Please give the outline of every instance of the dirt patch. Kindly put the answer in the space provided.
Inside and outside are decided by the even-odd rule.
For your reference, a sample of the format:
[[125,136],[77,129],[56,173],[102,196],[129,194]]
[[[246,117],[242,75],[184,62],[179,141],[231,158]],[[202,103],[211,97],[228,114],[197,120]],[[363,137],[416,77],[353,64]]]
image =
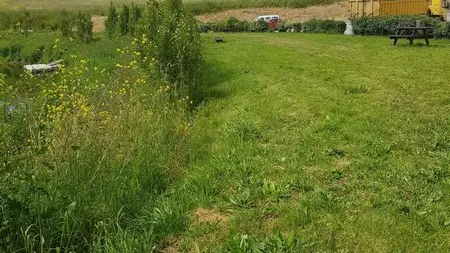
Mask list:
[[167,237],[163,243],[163,249],[156,252],[167,253],[177,253],[179,252],[178,249],[180,243],[180,239],[178,237],[170,236],[168,238]]
[[93,16],[91,19],[91,20],[93,23],[93,32],[95,33],[102,32],[104,30],[105,26],[106,17],[104,16]]
[[349,14],[347,2],[334,3],[334,4],[319,6],[313,6],[305,8],[250,8],[229,10],[217,13],[206,14],[197,16],[197,20],[203,23],[222,21],[226,20],[231,17],[235,17],[240,20],[253,21],[258,15],[269,15],[273,14],[280,15],[282,20],[289,23],[300,22],[304,22],[311,19],[330,19],[341,20],[346,18]]
[[228,221],[229,217],[218,210],[216,209],[207,209],[199,208],[194,211],[194,212],[192,216],[191,223],[197,223],[195,222],[204,223],[225,223]]
[[208,209],[198,208],[192,213],[191,218],[191,228],[199,233],[194,238],[196,245],[200,250],[199,252],[204,252],[204,250],[219,242],[222,242],[226,240],[226,237],[229,231],[229,223],[231,218],[230,214],[221,212],[215,208]]

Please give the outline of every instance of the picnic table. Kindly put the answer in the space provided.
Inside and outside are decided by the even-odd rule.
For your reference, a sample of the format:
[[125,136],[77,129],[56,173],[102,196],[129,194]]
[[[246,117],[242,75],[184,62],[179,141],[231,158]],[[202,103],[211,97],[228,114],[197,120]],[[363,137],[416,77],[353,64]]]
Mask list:
[[398,39],[404,38],[409,40],[409,46],[413,45],[413,41],[416,39],[424,39],[426,43],[427,47],[429,44],[429,40],[427,40],[431,37],[429,36],[428,31],[434,29],[431,27],[424,27],[417,26],[413,27],[397,27],[395,30],[395,34],[393,35],[389,35],[390,39],[394,39],[394,41],[393,45],[395,46],[397,43]]

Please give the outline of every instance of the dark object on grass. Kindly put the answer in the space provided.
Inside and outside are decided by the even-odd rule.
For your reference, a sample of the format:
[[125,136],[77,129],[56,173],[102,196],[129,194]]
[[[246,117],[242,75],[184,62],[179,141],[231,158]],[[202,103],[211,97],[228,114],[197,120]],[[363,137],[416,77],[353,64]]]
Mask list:
[[216,37],[215,40],[217,43],[223,43],[224,42],[224,38],[222,37]]
[[413,44],[414,39],[424,39],[426,43],[427,46],[429,46],[429,38],[432,36],[429,36],[428,31],[434,29],[431,27],[422,27],[418,26],[414,27],[397,27],[395,30],[395,34],[393,35],[388,36],[395,41],[393,42],[394,47],[397,43],[398,39],[404,38],[409,40],[409,45],[412,46]]

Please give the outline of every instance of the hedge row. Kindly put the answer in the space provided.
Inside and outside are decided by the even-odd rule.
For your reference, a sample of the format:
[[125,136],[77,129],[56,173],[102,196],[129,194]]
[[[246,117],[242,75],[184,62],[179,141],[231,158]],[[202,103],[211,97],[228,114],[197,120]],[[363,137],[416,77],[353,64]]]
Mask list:
[[[399,26],[415,26],[417,19],[421,21],[422,25],[433,28],[433,36],[436,38],[450,38],[450,23],[440,21],[436,19],[422,15],[404,16],[380,17],[364,18],[353,19],[352,22],[355,35],[370,35],[383,36],[395,33],[395,28]],[[326,20],[317,20],[313,19],[303,23],[280,24],[278,31],[283,32],[327,33],[334,34],[343,34],[346,29],[346,25],[344,21]],[[233,17],[228,20],[223,22],[203,24],[199,25],[200,32],[262,32],[271,31],[265,22],[261,21],[255,22],[240,21]]]
[[433,29],[433,36],[436,38],[450,38],[450,28],[449,23],[442,22],[434,18],[429,17],[422,15],[418,16],[401,16],[383,17],[365,18],[353,19],[352,22],[355,35],[374,35],[381,36],[393,34],[395,33],[395,28],[399,26],[416,26],[416,20],[420,20],[423,26],[432,27]]
[[[321,33],[340,34],[344,32],[346,28],[346,24],[342,21],[326,20],[317,20],[313,19],[303,23],[283,24],[279,24],[278,31],[281,32],[298,32],[317,33]],[[199,27],[200,32],[207,32],[211,31],[216,32],[261,32],[274,31],[263,21],[254,21],[256,22],[241,21],[235,18],[236,17],[232,17],[226,21],[216,23],[212,23],[200,24]]]

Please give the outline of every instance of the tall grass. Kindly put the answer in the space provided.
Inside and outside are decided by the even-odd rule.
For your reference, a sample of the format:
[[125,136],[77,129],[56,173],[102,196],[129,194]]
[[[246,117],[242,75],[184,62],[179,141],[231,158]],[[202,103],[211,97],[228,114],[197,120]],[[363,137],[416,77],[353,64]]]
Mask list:
[[[337,2],[340,0],[186,0],[184,3],[187,9],[195,14],[214,12],[230,9],[241,8],[283,7],[287,7],[300,8],[315,5],[327,4]],[[2,9],[9,11],[30,11],[37,10],[46,12],[49,11],[61,11],[62,9],[79,11],[77,10],[90,10],[97,14],[102,14],[106,16],[108,4],[112,1],[107,0],[103,0],[84,2],[64,0],[60,1],[52,0],[46,0],[44,5],[42,1],[32,0],[21,0],[17,1],[9,0],[4,0],[3,7],[0,2],[0,8],[5,7]],[[116,0],[112,2],[117,6],[124,4],[130,4],[133,2],[141,6],[145,4],[145,0]]]
[[[150,42],[141,35],[130,47],[114,49],[114,53],[121,55],[120,61],[108,63],[114,66],[110,71],[87,58],[74,55],[64,55],[70,58],[68,67],[62,66],[56,75],[36,77],[24,77],[13,86],[1,81],[0,94],[1,105],[0,190],[0,251],[10,252],[19,251],[27,252],[66,251],[85,252],[89,251],[106,252],[149,252],[168,234],[182,230],[186,225],[185,212],[188,201],[168,201],[165,197],[171,184],[185,165],[187,159],[186,140],[190,125],[187,108],[190,99],[179,92],[181,86],[188,90],[193,85],[196,68],[181,68],[184,74],[170,79],[166,68],[160,68],[159,62],[170,62],[158,51],[161,41]],[[177,46],[170,51],[181,59],[188,59],[193,54],[198,61],[200,52],[179,50],[189,48],[197,50],[199,41],[193,41],[185,37],[181,41],[170,36],[178,36],[176,32],[167,34],[169,41],[177,41]],[[175,13],[181,16],[186,15],[181,7],[176,5],[177,1],[167,1],[160,10],[163,15],[170,15],[163,20],[173,25],[171,18]],[[178,19],[182,27],[196,27],[192,19]],[[52,48],[56,50],[63,47],[61,39],[55,39]],[[141,58],[149,50],[153,59]],[[131,38],[125,37],[121,40],[133,42]],[[92,45],[75,45],[81,48]],[[143,27],[142,32],[149,34]]]

